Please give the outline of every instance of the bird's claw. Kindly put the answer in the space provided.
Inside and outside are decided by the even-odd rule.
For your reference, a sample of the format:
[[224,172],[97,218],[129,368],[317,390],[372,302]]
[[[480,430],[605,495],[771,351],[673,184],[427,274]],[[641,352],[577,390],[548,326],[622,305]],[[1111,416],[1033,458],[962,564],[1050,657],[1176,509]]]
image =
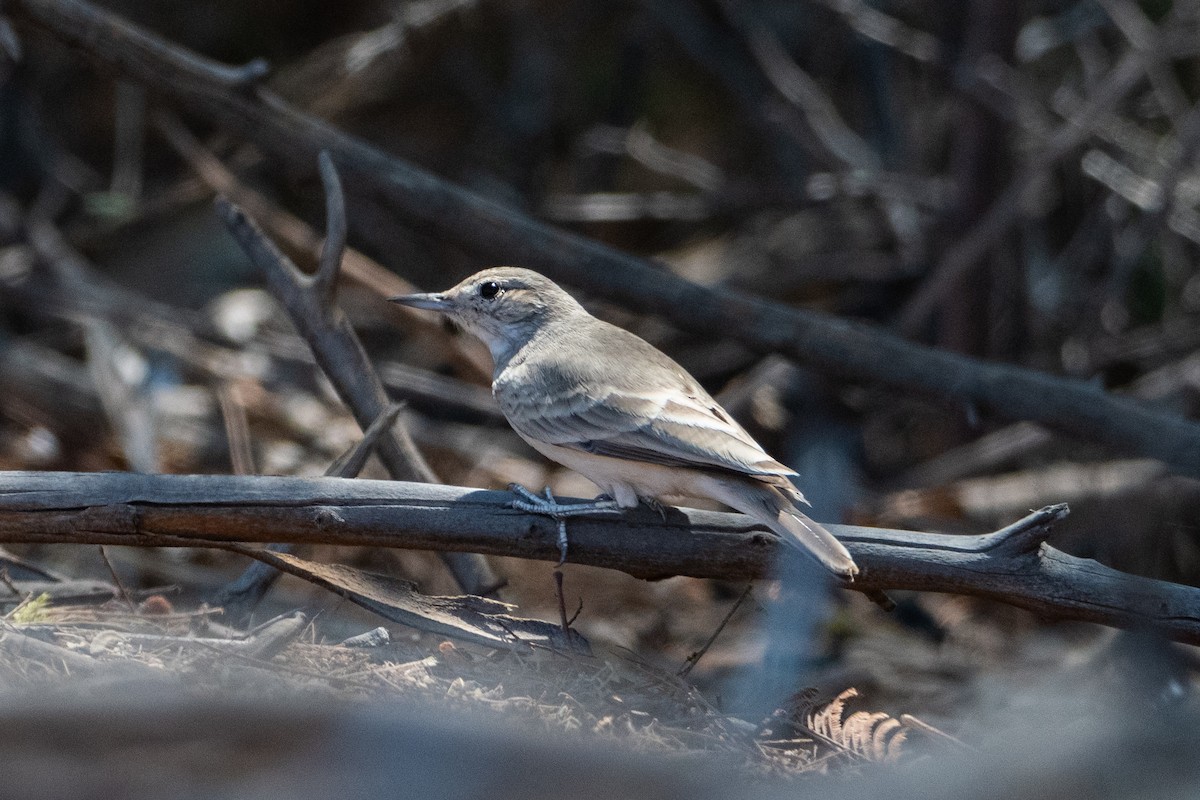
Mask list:
[[555,567],[561,567],[567,562],[568,548],[568,539],[565,519],[560,518],[556,520],[557,524],[557,543],[560,554],[560,558]]
[[583,516],[601,513],[619,512],[620,508],[613,499],[598,499],[590,502],[563,504],[555,498],[549,486],[545,488],[542,497],[519,484],[511,483],[508,489],[519,497],[511,502],[511,506],[518,510],[551,517],[557,524],[557,542],[560,554],[559,567],[566,563],[568,550],[567,519],[574,516]]
[[667,505],[653,497],[640,497],[639,500],[649,508],[657,513],[664,523],[668,521]]

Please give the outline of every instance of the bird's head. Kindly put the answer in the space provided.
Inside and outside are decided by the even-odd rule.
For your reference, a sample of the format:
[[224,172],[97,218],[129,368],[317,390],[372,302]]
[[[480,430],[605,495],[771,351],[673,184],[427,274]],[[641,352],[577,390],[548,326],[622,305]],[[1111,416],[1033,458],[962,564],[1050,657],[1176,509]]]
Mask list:
[[533,271],[514,267],[493,267],[474,274],[444,292],[396,296],[389,300],[408,306],[441,312],[460,326],[486,343],[497,363],[503,362],[546,325],[578,313],[586,313],[578,302],[551,280]]

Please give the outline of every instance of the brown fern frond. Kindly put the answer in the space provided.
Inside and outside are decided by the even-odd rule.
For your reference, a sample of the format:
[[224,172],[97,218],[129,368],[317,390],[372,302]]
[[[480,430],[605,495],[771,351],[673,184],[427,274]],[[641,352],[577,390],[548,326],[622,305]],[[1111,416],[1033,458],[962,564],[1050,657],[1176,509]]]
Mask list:
[[822,708],[809,712],[804,716],[805,726],[818,740],[865,760],[873,762],[894,763],[900,758],[908,734],[905,725],[899,720],[883,712],[859,711],[846,715],[846,705],[848,701],[858,696],[858,691],[853,688],[848,688]]
[[758,742],[763,752],[800,759],[806,764],[805,771],[827,771],[833,762],[849,760],[856,763],[895,764],[903,758],[915,756],[910,740],[923,743],[953,743],[962,748],[968,747],[951,736],[908,714],[894,717],[885,712],[849,711],[847,706],[860,695],[856,688],[848,688],[830,699],[812,688],[794,695],[787,707],[778,709],[760,726]]

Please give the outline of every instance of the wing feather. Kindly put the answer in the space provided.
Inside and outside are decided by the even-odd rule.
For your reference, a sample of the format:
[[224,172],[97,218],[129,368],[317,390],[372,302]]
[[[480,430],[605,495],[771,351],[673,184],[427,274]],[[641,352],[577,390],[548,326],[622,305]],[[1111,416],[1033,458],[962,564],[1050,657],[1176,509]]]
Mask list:
[[548,443],[592,453],[671,466],[720,469],[750,475],[795,475],[794,471],[773,459],[704,391],[687,393],[668,390],[650,393],[611,389],[601,392],[590,392],[585,386],[576,390],[535,396],[522,392],[496,392],[509,423],[522,435]]
[[[542,333],[497,372],[492,389],[512,427],[525,438],[591,453],[672,466],[713,469],[754,476],[792,476],[797,473],[772,458],[679,364],[634,334],[586,315],[572,317],[570,323]],[[562,353],[584,354],[566,359]]]

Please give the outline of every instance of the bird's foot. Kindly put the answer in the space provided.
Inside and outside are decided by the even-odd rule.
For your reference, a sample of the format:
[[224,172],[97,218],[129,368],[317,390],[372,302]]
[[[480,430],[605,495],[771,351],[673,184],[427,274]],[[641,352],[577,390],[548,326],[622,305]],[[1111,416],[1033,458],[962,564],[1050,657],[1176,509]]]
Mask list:
[[621,511],[618,505],[613,499],[599,499],[589,502],[564,504],[557,501],[549,487],[544,488],[544,496],[540,496],[515,483],[509,485],[509,490],[519,497],[511,502],[513,508],[530,513],[548,516],[556,521],[558,533],[557,542],[560,554],[559,567],[567,561],[568,543],[566,520],[571,517],[617,512]]
[[640,502],[658,514],[664,523],[667,522],[668,516],[667,510],[669,506],[653,497],[644,496],[639,498]]

